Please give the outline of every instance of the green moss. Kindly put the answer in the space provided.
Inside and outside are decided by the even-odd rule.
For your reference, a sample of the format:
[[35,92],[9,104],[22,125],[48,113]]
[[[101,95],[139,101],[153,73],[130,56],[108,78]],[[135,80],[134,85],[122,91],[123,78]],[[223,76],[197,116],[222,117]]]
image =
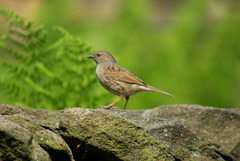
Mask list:
[[26,144],[13,138],[12,137],[7,135],[2,132],[0,132],[0,157],[3,161],[6,160],[18,160],[16,159],[23,160],[29,160],[30,151],[29,150],[29,145]]
[[[76,122],[70,122],[66,119],[62,121],[63,126],[68,127],[69,130],[60,132],[64,137],[71,135],[77,137],[82,141],[86,142],[86,144],[95,147],[97,147],[102,150],[115,155],[119,158],[125,160],[130,160],[138,158],[141,160],[156,160],[163,159],[170,160],[172,159],[157,141],[151,136],[144,131],[143,128],[137,126],[121,118],[98,111],[93,112],[91,111],[81,119],[80,117],[79,120],[78,127]],[[71,115],[64,115],[68,117]]]

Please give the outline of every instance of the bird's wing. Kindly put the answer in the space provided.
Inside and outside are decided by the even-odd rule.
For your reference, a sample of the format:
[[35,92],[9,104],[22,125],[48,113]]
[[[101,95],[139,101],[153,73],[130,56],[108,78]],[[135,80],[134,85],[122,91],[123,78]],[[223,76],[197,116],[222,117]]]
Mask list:
[[147,84],[145,83],[140,79],[136,76],[131,73],[125,69],[123,68],[118,67],[120,66],[109,66],[107,70],[110,72],[105,72],[105,74],[104,74],[107,79],[110,79],[119,81],[131,84],[137,84],[142,86],[146,86]]

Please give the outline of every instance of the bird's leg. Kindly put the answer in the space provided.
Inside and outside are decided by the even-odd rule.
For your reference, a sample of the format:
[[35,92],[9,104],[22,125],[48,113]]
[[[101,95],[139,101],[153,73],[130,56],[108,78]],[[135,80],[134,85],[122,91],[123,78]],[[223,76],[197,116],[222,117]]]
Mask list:
[[125,111],[127,104],[130,97],[128,96],[124,97],[126,98],[126,102],[124,108]]
[[121,100],[124,96],[120,96],[120,98],[119,98],[114,102],[107,106],[99,106],[102,108],[106,108],[104,109],[109,108],[110,108],[116,103]]

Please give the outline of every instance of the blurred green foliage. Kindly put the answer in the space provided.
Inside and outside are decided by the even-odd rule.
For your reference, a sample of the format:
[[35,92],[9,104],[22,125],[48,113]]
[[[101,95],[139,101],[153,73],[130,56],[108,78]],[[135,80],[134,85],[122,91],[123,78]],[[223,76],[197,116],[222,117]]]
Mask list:
[[[131,97],[128,105],[128,109],[137,109],[152,108],[156,106],[167,104],[197,104],[211,106],[231,108],[232,107],[240,107],[240,100],[239,96],[240,86],[240,16],[239,3],[233,2],[199,0],[195,1],[187,0],[178,4],[171,13],[171,22],[164,24],[156,24],[151,21],[153,14],[154,5],[152,1],[123,0],[115,9],[111,16],[102,16],[94,5],[90,4],[87,6],[81,1],[71,0],[67,1],[59,0],[46,1],[42,6],[36,19],[45,25],[45,29],[49,31],[56,25],[60,26],[68,30],[72,34],[77,35],[83,39],[93,44],[95,50],[105,50],[115,56],[119,65],[127,69],[139,77],[145,82],[155,87],[175,95],[174,99],[158,93],[140,93]],[[56,106],[80,106],[85,105],[90,106],[91,104],[100,105],[108,104],[118,98],[109,93],[98,84],[96,84],[97,80],[92,78],[95,76],[92,67],[96,64],[92,61],[87,61],[89,68],[87,76],[92,82],[92,86],[86,87],[85,92],[77,91],[71,95],[72,90],[66,86],[64,90],[69,96],[68,98],[82,97],[86,94],[83,101],[84,105],[79,100],[79,104],[73,103],[56,104]],[[52,43],[58,39],[57,33],[48,36],[48,41]],[[66,66],[72,65],[73,61],[62,61],[57,65]],[[73,74],[71,79],[77,79],[72,82],[81,86],[81,82],[78,82],[78,75]],[[65,78],[65,73],[61,72],[62,68],[53,72]],[[46,61],[51,62],[55,62],[53,57],[49,56]],[[125,101],[121,101],[117,106],[123,107]],[[76,63],[73,65],[80,70],[81,66]],[[58,92],[52,91],[51,96],[58,95]],[[24,104],[24,100],[20,101],[21,95],[17,101]],[[39,101],[36,101],[34,105],[39,107]],[[89,50],[80,55],[88,55]],[[42,84],[42,79],[35,84]],[[7,103],[12,104],[12,102],[3,102],[1,99],[1,103]],[[19,79],[12,79],[12,81],[19,81]],[[64,40],[61,45],[66,45]],[[66,55],[62,53],[63,59]],[[100,98],[95,100],[94,96]],[[58,99],[59,103],[63,100]],[[160,10],[165,7],[161,6]],[[5,73],[4,77],[8,77]]]
[[6,17],[9,21],[9,29],[7,33],[1,37],[0,45],[1,53],[0,61],[1,69],[1,78],[0,82],[1,88],[1,100],[14,105],[23,105],[28,107],[37,108],[60,109],[69,106],[87,106],[94,107],[94,100],[98,99],[97,95],[93,95],[87,90],[93,90],[92,87],[95,82],[95,77],[91,76],[94,71],[94,66],[86,62],[85,55],[91,52],[91,47],[80,39],[75,37],[60,27],[55,27],[55,31],[59,33],[59,37],[54,43],[47,43],[47,39],[50,31],[48,31],[41,25],[36,26],[31,22],[24,22],[24,18],[20,17],[8,9],[1,9],[0,13]]

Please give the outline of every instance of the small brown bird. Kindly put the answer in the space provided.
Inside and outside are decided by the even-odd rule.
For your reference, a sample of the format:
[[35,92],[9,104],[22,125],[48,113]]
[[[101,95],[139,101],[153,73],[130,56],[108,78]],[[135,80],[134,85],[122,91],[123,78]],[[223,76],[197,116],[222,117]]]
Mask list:
[[118,66],[114,57],[110,54],[105,51],[98,51],[86,57],[94,59],[97,65],[96,72],[96,76],[101,85],[110,92],[116,95],[120,96],[121,97],[111,104],[107,106],[101,106],[99,107],[106,108],[110,108],[124,97],[126,98],[126,102],[124,108],[125,111],[130,96],[135,94],[139,92],[148,91],[155,91],[174,97],[174,96],[168,93],[153,87],[145,83],[140,79],[125,69]]

